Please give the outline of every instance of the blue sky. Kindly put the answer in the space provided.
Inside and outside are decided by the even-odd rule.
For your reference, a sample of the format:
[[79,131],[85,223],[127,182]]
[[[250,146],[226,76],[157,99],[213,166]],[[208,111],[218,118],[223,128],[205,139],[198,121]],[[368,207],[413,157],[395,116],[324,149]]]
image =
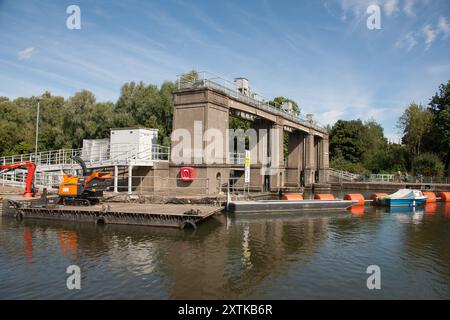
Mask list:
[[[442,82],[450,81],[450,2],[445,0],[387,0],[383,1],[339,0],[283,1],[194,1],[180,0],[151,1],[45,1],[0,0],[0,96],[10,97],[38,95],[48,90],[53,94],[68,97],[82,89],[90,89],[96,96],[98,101],[117,100],[122,84],[131,80],[159,84],[166,80],[175,80],[177,75],[192,69],[209,71],[230,79],[243,75],[249,79],[251,89],[268,98],[282,95],[298,101],[304,113],[315,113],[315,119],[324,124],[332,123],[338,119],[373,118],[382,124],[388,137],[398,138],[397,119],[408,104],[414,102],[426,104]],[[81,8],[81,30],[69,30],[66,26],[66,8],[73,3]],[[367,7],[376,3],[381,9],[381,30],[369,30],[366,25]]]

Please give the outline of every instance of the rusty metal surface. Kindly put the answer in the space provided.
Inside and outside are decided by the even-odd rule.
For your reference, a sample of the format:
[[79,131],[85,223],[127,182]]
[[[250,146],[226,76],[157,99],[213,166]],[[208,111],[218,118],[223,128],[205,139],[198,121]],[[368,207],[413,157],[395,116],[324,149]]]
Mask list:
[[174,204],[148,204],[126,203],[108,203],[108,204],[89,206],[40,205],[34,204],[29,204],[15,210],[15,216],[20,218],[47,219],[77,221],[83,221],[97,223],[139,225],[177,227],[184,228],[187,224],[195,228],[197,223],[206,219],[216,213],[220,212],[223,208],[219,207],[206,205]]

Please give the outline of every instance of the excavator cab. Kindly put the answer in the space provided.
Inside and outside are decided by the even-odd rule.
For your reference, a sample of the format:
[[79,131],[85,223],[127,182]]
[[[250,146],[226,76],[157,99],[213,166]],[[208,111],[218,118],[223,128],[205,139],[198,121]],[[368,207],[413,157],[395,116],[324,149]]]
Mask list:
[[66,205],[91,205],[98,204],[103,196],[103,191],[106,191],[111,184],[113,178],[111,174],[107,172],[89,171],[86,166],[84,161],[79,157],[77,156],[73,158],[82,168],[82,176],[76,176],[65,173],[61,183],[59,186],[58,194],[60,198],[60,202]]

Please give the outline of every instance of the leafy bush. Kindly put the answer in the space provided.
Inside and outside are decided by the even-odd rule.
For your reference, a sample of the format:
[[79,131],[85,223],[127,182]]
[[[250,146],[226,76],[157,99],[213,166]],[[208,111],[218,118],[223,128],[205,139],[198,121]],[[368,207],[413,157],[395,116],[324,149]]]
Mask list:
[[416,157],[413,162],[414,170],[415,175],[432,176],[443,176],[444,170],[444,165],[436,154],[432,153],[423,153]]
[[336,157],[330,160],[330,167],[334,169],[345,171],[357,174],[363,174],[368,173],[368,172],[361,163],[354,163],[347,160],[342,157]]

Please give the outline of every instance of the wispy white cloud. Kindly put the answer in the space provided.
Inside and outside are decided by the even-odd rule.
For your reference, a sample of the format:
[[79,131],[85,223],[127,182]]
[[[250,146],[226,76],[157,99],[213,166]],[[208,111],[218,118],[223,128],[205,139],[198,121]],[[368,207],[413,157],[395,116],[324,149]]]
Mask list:
[[400,48],[406,48],[407,51],[410,51],[413,47],[417,45],[417,39],[416,41],[414,32],[409,32],[398,40],[395,44],[395,47]]
[[397,10],[398,12],[398,4],[397,0],[387,0],[384,4],[384,10],[386,14],[386,15],[390,16],[396,12]]
[[450,25],[446,18],[441,16],[440,16],[438,20],[438,22],[437,27],[438,31],[443,33],[443,37],[444,39],[450,36]]
[[29,47],[25,49],[18,52],[18,59],[21,60],[27,60],[31,58],[34,52],[35,48],[33,47]]
[[450,64],[435,64],[437,65],[432,65],[425,67],[425,71],[431,74],[439,74],[450,73]]
[[436,30],[435,30],[430,26],[432,25],[426,24],[422,29],[423,36],[425,37],[425,41],[426,49],[428,50],[430,47],[432,43],[436,38],[437,34]]
[[321,123],[326,124],[330,124],[330,125],[334,124],[337,120],[341,119],[344,114],[344,112],[339,110],[333,109],[335,110],[330,110],[319,114],[319,118],[321,122]]
[[410,17],[415,16],[415,14],[413,10],[413,5],[414,7],[415,0],[405,0],[403,8],[403,12]]

